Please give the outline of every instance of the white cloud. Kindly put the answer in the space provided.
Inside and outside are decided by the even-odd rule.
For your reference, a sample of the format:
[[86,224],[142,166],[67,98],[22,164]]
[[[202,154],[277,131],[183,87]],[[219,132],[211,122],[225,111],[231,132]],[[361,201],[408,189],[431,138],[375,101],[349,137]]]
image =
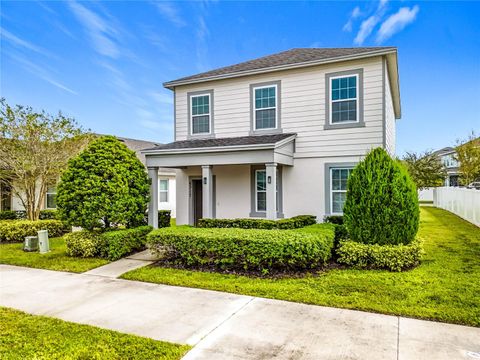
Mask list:
[[32,62],[19,56],[14,55],[10,54],[8,55],[19,64],[26,70],[31,73],[54,86],[60,89],[75,95],[79,95],[77,92],[64,85],[55,79],[47,70]]
[[377,34],[376,41],[377,43],[381,43],[402,30],[409,24],[415,20],[418,13],[419,9],[418,5],[411,8],[407,7],[400,8],[397,13],[394,14],[387,18],[382,24]]
[[361,15],[361,12],[359,6],[356,6],[352,11],[348,20],[343,27],[343,31],[350,32],[352,31],[353,21]]
[[185,20],[179,15],[179,12],[177,8],[174,4],[169,2],[162,1],[160,2],[154,2],[154,4],[162,16],[163,16],[168,20],[178,27],[184,27],[186,24]]
[[72,11],[77,18],[79,22],[83,25],[92,41],[95,50],[102,55],[114,58],[119,58],[120,52],[114,38],[117,33],[116,29],[104,18],[82,5],[73,1],[68,3]]
[[370,16],[365,20],[361,23],[360,28],[353,42],[357,45],[362,45],[363,43],[373,31],[376,26],[381,20],[385,13],[386,7],[388,0],[380,0],[380,1],[373,15]]
[[47,51],[42,48],[35,45],[27,41],[22,39],[6,30],[6,29],[0,27],[0,31],[1,37],[2,37],[16,47],[21,48],[27,49],[43,55],[45,56],[52,57],[52,55]]

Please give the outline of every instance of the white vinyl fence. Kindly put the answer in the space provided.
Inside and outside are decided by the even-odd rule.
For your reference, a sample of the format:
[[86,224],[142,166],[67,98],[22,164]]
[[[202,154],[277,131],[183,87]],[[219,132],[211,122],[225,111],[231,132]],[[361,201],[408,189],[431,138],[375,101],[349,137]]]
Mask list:
[[437,187],[439,188],[434,188],[433,193],[434,206],[447,210],[480,227],[480,190],[455,187]]

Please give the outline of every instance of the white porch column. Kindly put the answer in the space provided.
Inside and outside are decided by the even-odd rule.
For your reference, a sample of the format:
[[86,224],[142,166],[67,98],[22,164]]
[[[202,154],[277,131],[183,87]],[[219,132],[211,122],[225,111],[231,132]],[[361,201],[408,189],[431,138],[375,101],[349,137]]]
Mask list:
[[277,182],[277,163],[267,163],[266,166],[266,218],[271,220],[275,220],[277,216],[277,198],[276,194]]
[[148,167],[148,175],[151,181],[150,188],[150,197],[148,215],[148,224],[155,229],[159,228],[158,227],[158,203],[159,199],[158,182],[158,173],[159,167]]
[[202,165],[202,198],[203,196],[202,203],[202,216],[205,218],[213,218],[213,184],[212,165]]

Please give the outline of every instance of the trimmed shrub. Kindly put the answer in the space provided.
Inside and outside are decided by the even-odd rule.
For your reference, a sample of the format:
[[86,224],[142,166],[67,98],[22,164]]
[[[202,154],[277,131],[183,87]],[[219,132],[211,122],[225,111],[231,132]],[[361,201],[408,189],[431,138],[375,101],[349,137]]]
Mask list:
[[25,210],[17,210],[15,211],[16,215],[16,219],[19,220],[26,220],[27,218],[27,214]]
[[331,215],[329,216],[325,216],[324,218],[324,222],[340,225],[343,225],[344,223],[343,216],[339,215]]
[[321,232],[290,230],[273,230],[217,229],[200,229],[184,227],[177,228],[166,228],[153,231],[148,235],[148,245],[151,250],[185,266],[205,266],[223,270],[236,270],[259,271],[265,274],[274,269],[283,270],[299,270],[313,268],[324,264],[331,256],[334,234],[333,229],[325,229]]
[[42,220],[48,220],[55,219],[59,219],[57,210],[51,209],[47,209],[45,210],[41,210],[39,215],[39,219]]
[[103,245],[103,241],[100,232],[96,231],[83,230],[64,235],[64,239],[66,244],[66,253],[68,256],[79,257],[92,257],[99,256]]
[[316,217],[312,215],[300,215],[291,218],[278,220],[252,219],[248,218],[230,219],[200,219],[198,223],[198,227],[203,228],[231,228],[254,229],[294,229],[316,224]]
[[18,217],[16,217],[16,212],[11,210],[3,210],[5,211],[0,211],[0,220],[14,220]]
[[142,224],[149,197],[149,180],[144,166],[136,156],[135,152],[129,149],[121,142],[113,136],[104,136],[94,141],[83,151],[77,156],[71,159],[67,168],[63,173],[60,182],[57,187],[57,195],[56,199],[60,218],[70,225],[83,227],[91,230],[98,227],[109,228],[121,224],[127,227],[135,227]]
[[64,235],[67,249],[67,255],[78,257],[101,257],[112,261],[117,260],[136,251],[142,250],[146,248],[147,234],[153,229],[149,226],[140,226],[142,227],[120,230],[114,230],[102,233],[98,231],[83,230]]
[[62,235],[64,232],[64,224],[58,220],[41,220],[37,221],[23,220],[15,220],[13,221],[6,221],[0,222],[0,242],[23,242],[26,236],[37,236],[37,232],[40,230],[48,230],[49,237],[56,237]]
[[158,213],[158,227],[161,228],[166,227],[170,227],[171,225],[171,211],[169,210],[159,210]]
[[392,159],[384,149],[376,148],[369,153],[364,160],[356,166],[350,176],[347,186],[347,196],[344,211],[344,220],[350,239],[357,242],[368,244],[390,245],[407,244],[413,241],[418,230],[419,222],[419,211],[417,191],[405,168],[399,162]]
[[140,227],[123,230],[109,231],[101,235],[102,241],[100,256],[112,261],[117,260],[136,251],[145,249],[147,240],[147,236],[153,228],[149,226],[142,226]]
[[383,269],[387,269],[391,271],[401,271],[415,266],[419,264],[423,251],[420,239],[416,239],[408,245],[390,245],[364,244],[353,241],[346,241],[342,242],[336,251],[338,256],[337,262],[359,268]]

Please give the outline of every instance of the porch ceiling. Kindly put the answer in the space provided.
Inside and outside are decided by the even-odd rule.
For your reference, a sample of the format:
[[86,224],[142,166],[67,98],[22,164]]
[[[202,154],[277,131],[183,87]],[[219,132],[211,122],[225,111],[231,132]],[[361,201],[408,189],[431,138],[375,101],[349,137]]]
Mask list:
[[274,163],[293,166],[294,141],[297,134],[277,134],[275,135],[269,135],[208,139],[200,139],[181,141],[160,146],[155,148],[142,150],[146,157],[146,163],[147,167],[167,167],[178,168],[187,166],[208,165],[224,165],[247,164]]

